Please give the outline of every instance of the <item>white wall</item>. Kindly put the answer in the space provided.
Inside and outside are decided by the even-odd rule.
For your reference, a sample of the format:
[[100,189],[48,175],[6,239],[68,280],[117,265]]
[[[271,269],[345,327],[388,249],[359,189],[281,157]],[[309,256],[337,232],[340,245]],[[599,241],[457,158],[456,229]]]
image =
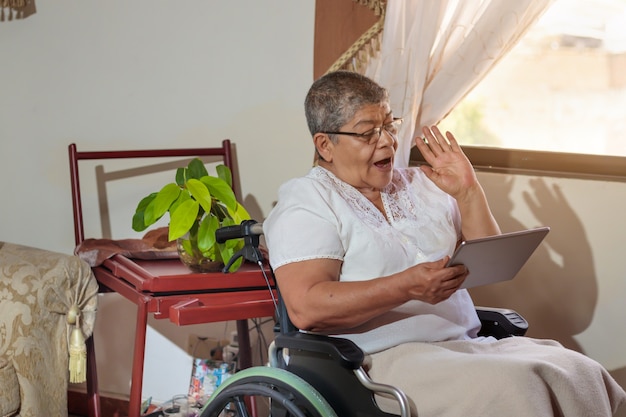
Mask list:
[[[72,141],[82,150],[217,146],[228,137],[236,147],[242,195],[254,218],[261,219],[271,208],[281,182],[307,171],[312,161],[312,147],[303,114],[303,98],[313,78],[314,1],[268,0],[174,2],[161,0],[121,1],[38,1],[36,13],[27,19],[0,22],[0,174],[0,239],[72,254],[74,247],[67,148]],[[96,331],[100,384],[102,391],[128,393],[135,311],[134,305],[114,295],[102,296]],[[167,321],[150,323],[180,346],[186,346],[188,333],[230,335],[222,324],[176,328]],[[94,196],[93,182],[83,181],[85,201]],[[138,195],[127,203],[131,214],[142,195]],[[129,224],[130,217],[122,217],[117,224]],[[93,236],[87,223],[87,237]]]
[[[23,21],[0,22],[0,54],[2,65],[0,88],[0,239],[70,253],[74,246],[67,155],[67,144],[76,142],[80,150],[213,146],[228,136],[236,145],[243,199],[255,218],[267,216],[282,181],[308,171],[313,154],[303,115],[302,100],[312,80],[314,1],[270,0],[169,2],[164,0],[55,2],[38,0],[37,13]],[[626,292],[622,257],[625,226],[622,220],[626,197],[625,183],[481,174],[493,206],[505,230],[546,224],[554,226],[548,243],[515,281],[474,294],[479,302],[515,307],[530,319],[533,335],[554,337],[587,353],[621,376],[621,383],[626,386],[626,337],[623,326]],[[96,330],[101,391],[128,394],[135,306],[115,295],[102,296]],[[233,328],[222,324],[176,327],[165,321],[149,321],[152,327],[182,348],[186,345],[188,333],[221,337]],[[84,181],[85,198],[93,197],[93,187]],[[539,210],[532,211],[525,195],[539,203]],[[126,207],[131,213],[138,200],[133,198]],[[147,366],[168,368],[148,360]],[[121,224],[130,220],[126,215],[120,215]],[[555,187],[564,192],[562,199]]]
[[26,19],[0,23],[0,51],[2,63],[2,91],[0,95],[0,128],[3,181],[2,238],[20,243],[34,243],[69,253],[73,248],[67,155],[67,144],[76,142],[80,150],[176,147],[218,145],[223,138],[230,138],[237,147],[244,197],[253,195],[265,213],[275,198],[277,186],[287,178],[305,171],[310,164],[312,151],[303,116],[303,98],[312,80],[312,59],[314,2],[280,0],[266,1],[188,1],[181,3],[158,0],[127,2],[119,0],[110,2],[36,1],[37,13]]
[[513,281],[477,288],[471,291],[475,304],[514,308],[530,322],[529,337],[557,339],[566,346],[584,353],[600,362],[611,371],[621,385],[626,387],[626,333],[623,322],[626,317],[626,273],[623,266],[626,226],[622,219],[626,202],[626,182],[487,173],[479,173],[479,178],[486,190],[493,212],[504,231],[512,231],[546,225],[552,227],[549,235]]

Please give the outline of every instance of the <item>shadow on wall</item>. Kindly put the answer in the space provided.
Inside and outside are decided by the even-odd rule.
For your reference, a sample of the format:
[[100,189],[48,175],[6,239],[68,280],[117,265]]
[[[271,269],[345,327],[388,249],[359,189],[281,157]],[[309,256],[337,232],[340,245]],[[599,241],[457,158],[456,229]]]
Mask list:
[[503,231],[516,231],[540,225],[551,226],[551,231],[547,237],[513,281],[472,289],[472,296],[477,304],[497,305],[518,310],[531,324],[528,335],[532,337],[556,339],[569,348],[580,351],[581,347],[572,336],[582,332],[590,325],[597,302],[598,290],[591,248],[581,223],[556,185],[551,190],[542,179],[532,179],[528,182],[531,188],[523,196],[531,212],[539,223],[535,225],[525,225],[512,216],[513,204],[509,197],[515,180],[512,176],[502,175],[480,179],[490,194],[493,212]]
[[[528,337],[554,339],[571,349],[585,353],[573,336],[582,332],[591,324],[598,299],[598,286],[592,251],[582,223],[557,185],[549,186],[542,178],[531,178],[528,182],[529,188],[522,193],[528,209],[538,222],[537,224],[523,224],[512,215],[514,205],[510,197],[516,177],[509,175],[482,176],[480,181],[489,195],[493,213],[505,233],[544,225],[551,227],[551,232],[513,281],[471,289],[471,294],[476,305],[497,306],[516,310],[530,322]],[[611,372],[621,386],[626,387],[626,367]]]

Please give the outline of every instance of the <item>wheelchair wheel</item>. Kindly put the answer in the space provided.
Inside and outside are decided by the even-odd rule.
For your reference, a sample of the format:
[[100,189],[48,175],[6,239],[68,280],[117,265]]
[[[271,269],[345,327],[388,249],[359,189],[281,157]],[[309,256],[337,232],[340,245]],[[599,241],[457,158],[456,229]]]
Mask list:
[[281,369],[266,367],[254,367],[239,372],[224,382],[213,395],[210,400],[204,407],[199,417],[250,417],[254,415],[258,417],[337,417],[334,411],[313,387],[296,375]]

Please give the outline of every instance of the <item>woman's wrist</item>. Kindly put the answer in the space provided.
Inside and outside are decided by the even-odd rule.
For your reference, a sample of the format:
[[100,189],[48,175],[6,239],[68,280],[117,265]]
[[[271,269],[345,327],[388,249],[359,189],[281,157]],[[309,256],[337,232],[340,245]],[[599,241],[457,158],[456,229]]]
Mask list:
[[464,187],[455,195],[452,197],[456,200],[459,207],[466,205],[471,205],[477,202],[481,202],[487,200],[483,189],[479,182],[476,182],[469,186]]

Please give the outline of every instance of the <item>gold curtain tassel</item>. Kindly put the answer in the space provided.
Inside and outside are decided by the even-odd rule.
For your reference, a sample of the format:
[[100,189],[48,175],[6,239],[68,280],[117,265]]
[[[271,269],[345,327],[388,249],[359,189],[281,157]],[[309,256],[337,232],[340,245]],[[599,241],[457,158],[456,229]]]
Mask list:
[[80,327],[80,317],[81,313],[79,307],[76,305],[72,305],[67,315],[67,323],[74,326],[70,336],[69,347],[69,375],[70,383],[83,383],[86,379],[86,350],[85,339]]
[[85,339],[78,325],[72,331],[70,338],[69,355],[69,375],[70,383],[83,383],[86,379],[86,350]]

